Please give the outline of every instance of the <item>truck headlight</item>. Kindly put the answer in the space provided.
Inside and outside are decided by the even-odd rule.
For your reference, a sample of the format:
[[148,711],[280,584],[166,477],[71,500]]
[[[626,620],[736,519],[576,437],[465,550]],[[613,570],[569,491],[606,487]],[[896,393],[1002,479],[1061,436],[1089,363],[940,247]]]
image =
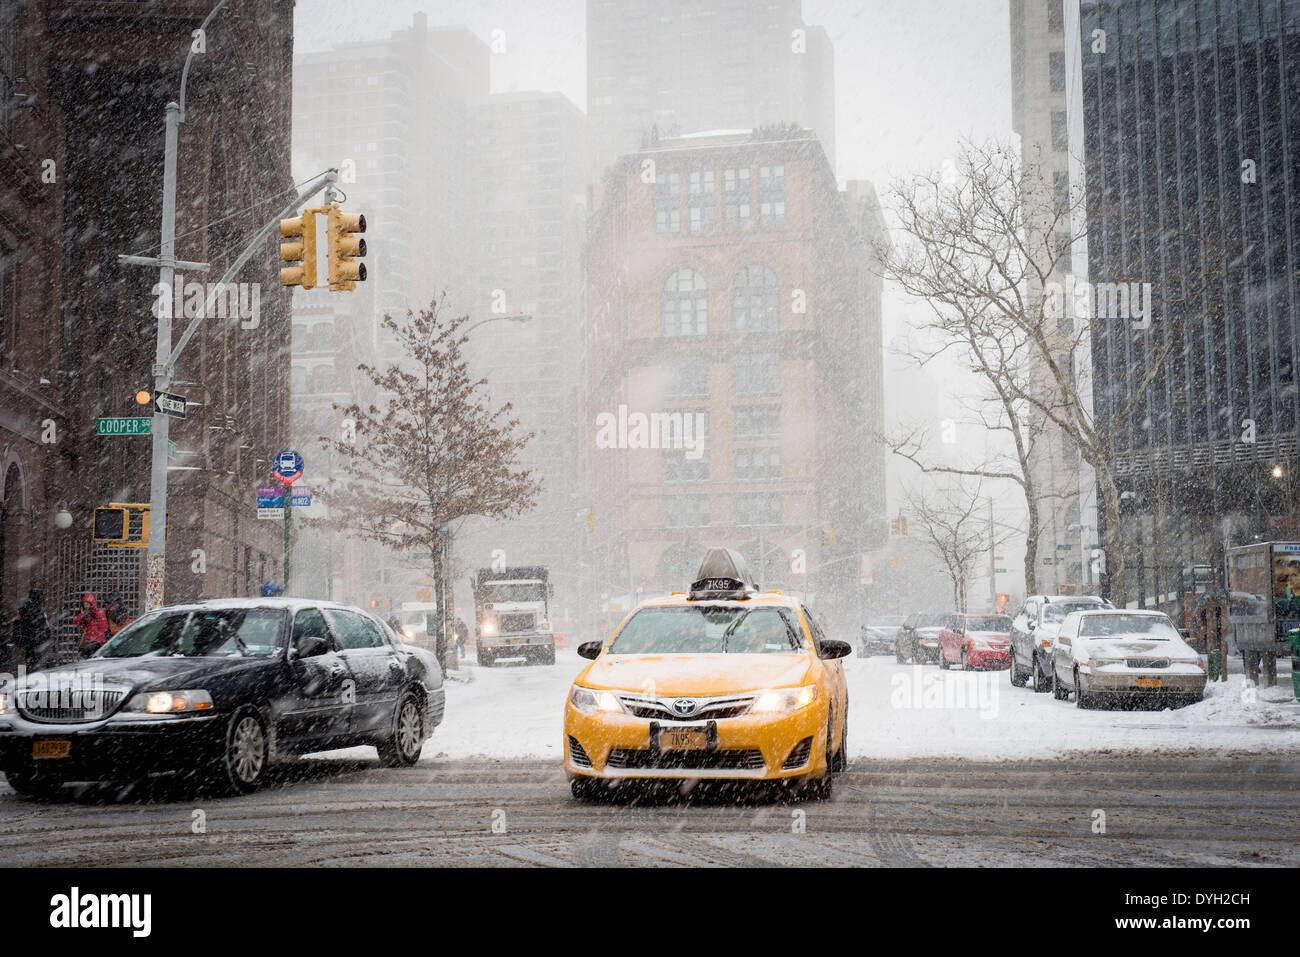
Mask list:
[[485,635],[491,635],[495,633],[496,629],[495,623],[491,621],[485,621],[482,625],[482,630]]
[[569,701],[573,706],[584,713],[618,713],[625,711],[616,694],[607,690],[589,689],[575,684],[571,688]]
[[204,690],[185,690],[181,691],[163,691],[138,693],[131,698],[122,709],[127,712],[158,714],[168,714],[212,710],[213,703],[209,693]]
[[810,685],[796,688],[782,689],[760,692],[746,713],[751,714],[781,714],[796,711],[814,702],[817,697],[817,687]]

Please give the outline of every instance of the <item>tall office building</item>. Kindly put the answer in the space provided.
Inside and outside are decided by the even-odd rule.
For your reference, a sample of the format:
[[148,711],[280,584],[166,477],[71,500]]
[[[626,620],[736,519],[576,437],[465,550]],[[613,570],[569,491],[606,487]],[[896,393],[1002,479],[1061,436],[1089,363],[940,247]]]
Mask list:
[[607,628],[632,601],[687,585],[706,546],[727,542],[745,553],[763,588],[795,589],[815,601],[834,629],[855,628],[864,603],[859,559],[884,541],[884,452],[874,439],[882,430],[881,283],[868,258],[885,230],[873,189],[859,182],[841,194],[821,146],[810,131],[685,136],[624,157],[599,192],[590,228],[585,278],[587,307],[584,434],[580,438],[590,497],[584,560],[578,569],[590,608],[603,608]]
[[588,104],[593,176],[599,176],[617,157],[642,147],[655,130],[661,137],[724,129],[745,130],[770,125],[794,123],[815,132],[833,169],[835,160],[835,134],[833,48],[825,29],[803,23],[800,0],[706,0],[587,0]]
[[[1013,129],[1020,138],[1022,168],[1027,172],[1025,209],[1043,211],[1047,196],[1056,204],[1068,204],[1071,194],[1070,155],[1067,102],[1068,79],[1063,0],[1010,0],[1012,117]],[[1092,473],[1059,427],[1039,416],[1033,428],[1040,429],[1029,459],[1035,485],[1041,494],[1038,502],[1040,535],[1034,560],[1038,592],[1057,593],[1096,590],[1087,556],[1097,539]],[[1056,352],[1068,352],[1074,330],[1067,324],[1048,330]],[[1041,221],[1036,228],[1044,231],[1068,226],[1068,205],[1055,207],[1067,215],[1063,222]],[[1063,259],[1051,281],[1065,284],[1071,263]],[[1043,289],[1032,289],[1030,294],[1041,295]]]
[[580,292],[585,199],[584,114],[561,93],[513,92],[479,98],[472,104],[469,120],[470,191],[475,212],[468,227],[471,336],[465,351],[472,375],[488,379],[487,393],[494,408],[509,401],[522,431],[534,434],[520,460],[541,481],[542,491],[533,510],[508,523],[467,522],[454,547],[463,569],[490,565],[494,551],[502,549],[511,564],[545,564],[556,570],[556,618],[562,623],[575,595],[558,570],[573,565],[576,543],[574,515],[584,505],[574,497],[576,480],[575,445],[582,314]]
[[[1166,3],[1086,0],[1079,4],[1084,145],[1086,158],[1090,273],[1095,277],[1137,277],[1153,284],[1158,308],[1149,334],[1135,335],[1124,322],[1096,323],[1091,336],[1096,419],[1104,428],[1130,400],[1147,362],[1173,328],[1158,316],[1160,290],[1198,284],[1207,261],[1212,270],[1206,305],[1115,442],[1114,463],[1132,530],[1126,537],[1131,598],[1168,607],[1180,604],[1179,598],[1221,579],[1223,546],[1261,539],[1296,537],[1297,402],[1296,359],[1300,301],[1300,4],[1293,0],[1182,0]],[[1226,268],[1216,267],[1207,237],[1226,235],[1232,254]],[[1116,210],[1143,210],[1141,223]]]

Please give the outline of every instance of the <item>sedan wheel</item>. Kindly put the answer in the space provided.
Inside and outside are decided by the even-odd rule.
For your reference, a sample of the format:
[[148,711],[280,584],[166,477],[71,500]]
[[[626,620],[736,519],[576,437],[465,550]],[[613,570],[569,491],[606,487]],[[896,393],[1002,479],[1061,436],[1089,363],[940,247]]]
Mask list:
[[1084,693],[1083,687],[1077,669],[1074,673],[1074,678],[1076,705],[1080,709],[1088,709],[1091,705],[1091,698]]
[[1016,687],[1024,687],[1026,683],[1026,675],[1022,673],[1017,662],[1013,646],[1010,655],[1009,675],[1011,684]]
[[1052,688],[1054,684],[1053,676],[1045,675],[1035,656],[1035,659],[1031,666],[1033,674],[1033,690],[1038,693],[1046,692]]
[[263,782],[268,761],[268,743],[264,725],[258,712],[253,707],[245,707],[236,712],[232,717],[227,731],[225,749],[214,775],[215,782],[220,790],[233,794],[247,794],[257,789]]
[[1053,669],[1053,697],[1057,700],[1066,700],[1069,696],[1069,689],[1065,688]]
[[423,724],[419,704],[414,694],[408,690],[399,700],[394,713],[391,737],[377,745],[381,765],[388,767],[410,767],[418,761],[421,752]]
[[938,663],[941,670],[948,670],[950,665],[946,657],[945,649],[940,645],[938,652]]

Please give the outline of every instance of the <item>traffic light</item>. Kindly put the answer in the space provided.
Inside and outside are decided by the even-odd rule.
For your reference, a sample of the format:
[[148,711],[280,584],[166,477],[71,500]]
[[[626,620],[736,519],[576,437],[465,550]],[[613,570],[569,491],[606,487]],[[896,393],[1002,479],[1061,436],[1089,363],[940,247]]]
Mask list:
[[891,520],[891,534],[903,536],[907,536],[907,521],[905,516],[900,515]]
[[834,530],[827,529],[823,531],[823,545],[826,547],[834,547],[836,544],[836,534]]
[[315,210],[307,210],[297,217],[280,220],[280,233],[287,240],[280,243],[280,257],[283,262],[291,264],[282,267],[280,272],[282,285],[289,286],[298,285],[305,289],[313,289],[316,285],[316,241]]
[[595,531],[595,517],[594,513],[588,513],[587,518],[587,528],[588,534],[593,534]]
[[125,507],[97,507],[94,512],[92,532],[92,541],[97,542],[122,542],[127,539],[129,527],[129,513]]
[[371,598],[369,602],[369,608],[374,609],[378,607],[378,598]]
[[902,568],[902,554],[893,554],[890,558],[890,568]]
[[336,203],[327,207],[328,276],[330,291],[348,291],[354,289],[356,281],[364,281],[367,276],[365,265],[356,261],[353,257],[365,257],[367,250],[365,240],[356,234],[366,232],[366,222],[363,214],[347,214],[342,212]]

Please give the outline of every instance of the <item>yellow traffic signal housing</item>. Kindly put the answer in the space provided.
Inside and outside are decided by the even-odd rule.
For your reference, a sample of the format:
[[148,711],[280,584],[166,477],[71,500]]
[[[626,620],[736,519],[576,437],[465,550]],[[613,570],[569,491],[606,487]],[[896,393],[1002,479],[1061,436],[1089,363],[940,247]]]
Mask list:
[[[151,506],[147,503],[111,503],[106,507],[96,507],[92,531],[92,541],[103,543],[113,548],[147,548],[150,540],[151,524]],[[169,531],[169,524],[164,534]]]
[[823,531],[823,545],[827,547],[834,547],[836,544],[836,532],[833,530],[827,529]]
[[364,214],[344,214],[336,203],[327,207],[328,267],[329,287],[331,291],[349,291],[355,288],[356,281],[364,281],[367,275],[365,266],[353,257],[365,257],[367,250],[365,240],[357,234],[366,232],[366,223]]
[[588,513],[587,518],[587,528],[588,534],[593,534],[595,531],[595,515],[592,513]]
[[[316,242],[315,210],[306,210],[298,217],[280,220],[280,233],[287,241],[280,243],[280,257],[282,261],[291,264],[281,268],[281,284],[287,286],[298,285],[305,289],[313,289],[316,285],[317,276],[316,259],[317,255]],[[331,275],[333,267],[331,258]]]

